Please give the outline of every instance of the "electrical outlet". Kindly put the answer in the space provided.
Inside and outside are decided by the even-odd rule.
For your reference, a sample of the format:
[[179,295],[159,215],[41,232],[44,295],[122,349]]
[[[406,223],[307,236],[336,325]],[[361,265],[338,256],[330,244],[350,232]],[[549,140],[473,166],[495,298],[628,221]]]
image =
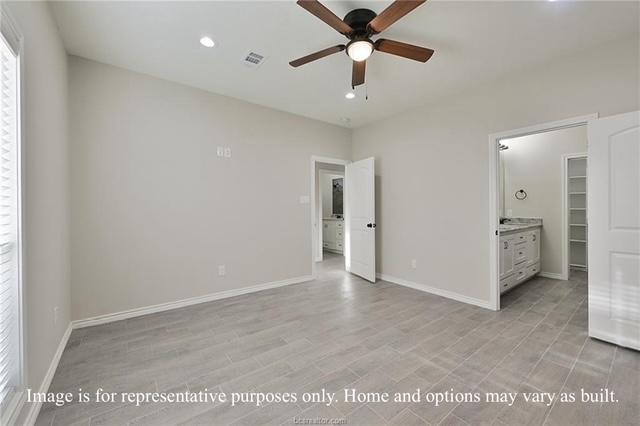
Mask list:
[[412,259],[411,261],[411,265],[412,269],[416,269],[417,267],[417,261],[416,259]]
[[53,313],[54,319],[53,317],[54,324],[55,326],[58,322],[59,318],[59,307],[54,307],[53,309]]
[[226,274],[226,269],[225,265],[218,265],[218,275],[221,276],[225,276]]
[[226,147],[224,150],[224,157],[227,158],[231,158],[232,154],[232,151],[230,147]]
[[219,157],[223,157],[224,155],[224,147],[220,146],[218,146],[217,149],[217,156]]

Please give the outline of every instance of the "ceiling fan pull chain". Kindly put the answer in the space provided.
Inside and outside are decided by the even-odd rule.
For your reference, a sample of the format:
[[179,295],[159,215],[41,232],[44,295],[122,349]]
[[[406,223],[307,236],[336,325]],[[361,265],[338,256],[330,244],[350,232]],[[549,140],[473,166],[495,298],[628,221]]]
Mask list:
[[365,101],[368,101],[368,84],[365,84]]

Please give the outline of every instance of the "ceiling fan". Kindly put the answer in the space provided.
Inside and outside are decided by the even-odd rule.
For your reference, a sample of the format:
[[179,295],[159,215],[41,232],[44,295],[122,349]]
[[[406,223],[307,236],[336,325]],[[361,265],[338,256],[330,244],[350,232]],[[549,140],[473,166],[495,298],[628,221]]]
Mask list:
[[341,44],[313,53],[290,62],[290,66],[297,67],[344,50],[353,61],[352,76],[352,88],[365,83],[366,61],[375,50],[422,62],[429,60],[433,54],[434,50],[392,40],[384,39],[371,40],[371,36],[379,34],[401,18],[406,15],[425,2],[427,0],[397,0],[378,15],[370,9],[354,9],[341,19],[316,0],[298,0],[297,4],[326,23],[350,40],[345,44]]

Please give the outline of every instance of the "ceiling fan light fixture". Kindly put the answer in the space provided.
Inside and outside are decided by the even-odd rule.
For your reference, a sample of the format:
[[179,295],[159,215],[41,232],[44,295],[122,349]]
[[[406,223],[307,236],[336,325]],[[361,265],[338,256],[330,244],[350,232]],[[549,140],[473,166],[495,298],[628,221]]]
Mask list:
[[349,92],[345,94],[345,98],[350,100],[355,98],[355,93],[351,92]]
[[350,58],[356,62],[360,62],[365,60],[369,58],[373,51],[373,43],[367,39],[362,40],[355,40],[351,42],[347,45],[347,53]]

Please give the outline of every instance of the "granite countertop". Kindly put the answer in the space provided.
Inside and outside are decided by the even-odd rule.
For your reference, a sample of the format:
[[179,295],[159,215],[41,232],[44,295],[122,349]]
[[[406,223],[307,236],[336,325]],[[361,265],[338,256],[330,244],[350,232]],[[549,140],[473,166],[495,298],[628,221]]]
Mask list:
[[341,218],[329,217],[330,218],[325,217],[324,219],[323,217],[323,220],[336,221],[342,221],[345,219]]
[[543,226],[540,224],[500,224],[499,227],[499,234],[506,234],[520,231],[524,230],[537,228]]
[[499,224],[499,234],[506,234],[518,232],[525,230],[537,228],[542,226],[542,219],[538,218],[506,218],[504,224]]

